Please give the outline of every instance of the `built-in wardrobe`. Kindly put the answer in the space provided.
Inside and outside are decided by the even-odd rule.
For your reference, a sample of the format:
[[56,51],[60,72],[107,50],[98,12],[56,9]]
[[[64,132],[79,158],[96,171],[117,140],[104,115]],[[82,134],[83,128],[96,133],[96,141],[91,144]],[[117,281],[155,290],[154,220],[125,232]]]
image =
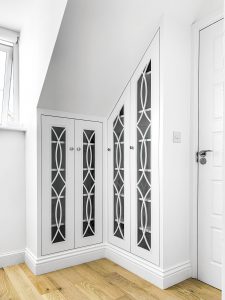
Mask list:
[[39,157],[39,202],[38,206],[40,217],[38,231],[39,236],[37,258],[28,253],[26,259],[32,270],[37,274],[108,256],[110,247],[116,248],[118,255],[123,252],[140,259],[149,264],[159,265],[159,33],[157,33],[141,60],[118,101],[107,118],[89,117],[54,111],[40,110],[38,117],[38,127],[39,137],[38,141]]
[[109,229],[108,234],[109,242],[119,247],[156,264],[159,264],[159,36],[156,35],[149,49],[145,54],[111,114],[108,120],[108,181]]
[[58,252],[91,245],[102,242],[102,168],[102,123],[74,119],[70,118],[45,115],[41,115],[42,139],[42,209],[42,255],[52,254]]

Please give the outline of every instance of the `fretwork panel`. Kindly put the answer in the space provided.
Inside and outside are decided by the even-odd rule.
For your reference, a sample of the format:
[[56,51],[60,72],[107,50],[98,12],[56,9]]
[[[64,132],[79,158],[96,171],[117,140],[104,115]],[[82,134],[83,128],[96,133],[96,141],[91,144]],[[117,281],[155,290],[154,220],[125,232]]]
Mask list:
[[124,106],[123,106],[113,123],[113,164],[114,172],[113,170],[114,178],[113,176],[114,198],[114,236],[119,238],[124,239]]
[[137,228],[137,242],[138,246],[146,250],[151,251],[151,60],[143,71],[138,81],[137,86]]
[[66,189],[66,128],[60,127],[52,127],[51,130],[51,242],[54,243],[65,241],[66,237],[65,223]]
[[86,237],[95,235],[95,131],[91,130],[84,130],[83,133],[83,237]]

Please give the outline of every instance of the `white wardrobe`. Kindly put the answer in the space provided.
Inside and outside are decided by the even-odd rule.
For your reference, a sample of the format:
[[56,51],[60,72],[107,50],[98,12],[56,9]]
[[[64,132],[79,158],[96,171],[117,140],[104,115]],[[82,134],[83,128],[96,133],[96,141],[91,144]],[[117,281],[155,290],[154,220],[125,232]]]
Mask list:
[[109,242],[149,261],[155,264],[159,265],[159,34],[157,34],[148,50],[141,61],[108,120],[108,190],[109,212]]
[[102,242],[102,124],[98,122],[93,122],[60,117],[41,115],[42,136],[41,140],[42,144],[42,255],[45,255],[76,248],[96,244]]
[[[102,244],[102,252],[97,257],[104,257],[105,253],[104,247],[109,243],[124,251],[124,250],[153,264],[159,265],[159,33],[157,33],[141,61],[118,102],[108,118],[105,122],[76,119],[69,114],[40,112],[40,118],[41,194],[41,259],[53,261],[57,255],[73,255],[75,263],[77,255],[83,256],[82,252],[70,251],[79,248],[86,256],[89,251],[95,251],[90,246]],[[103,189],[107,185],[107,193],[103,200]],[[103,126],[105,126],[105,139],[103,145]],[[106,226],[108,233],[103,237],[103,230]],[[51,270],[55,267],[51,265],[51,268],[44,270]],[[103,179],[103,169],[106,175]],[[82,257],[79,262],[86,260]],[[88,255],[89,260],[93,257]],[[60,261],[60,266],[64,265]]]

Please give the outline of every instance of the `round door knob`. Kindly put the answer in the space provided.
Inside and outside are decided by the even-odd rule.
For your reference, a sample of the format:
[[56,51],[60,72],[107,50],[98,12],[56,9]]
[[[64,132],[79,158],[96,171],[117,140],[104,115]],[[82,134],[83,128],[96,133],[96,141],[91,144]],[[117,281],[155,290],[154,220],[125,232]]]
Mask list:
[[70,151],[74,151],[74,147],[70,147],[69,149]]
[[77,151],[81,151],[81,148],[79,147],[77,147]]
[[130,149],[133,150],[134,150],[134,146],[130,146]]

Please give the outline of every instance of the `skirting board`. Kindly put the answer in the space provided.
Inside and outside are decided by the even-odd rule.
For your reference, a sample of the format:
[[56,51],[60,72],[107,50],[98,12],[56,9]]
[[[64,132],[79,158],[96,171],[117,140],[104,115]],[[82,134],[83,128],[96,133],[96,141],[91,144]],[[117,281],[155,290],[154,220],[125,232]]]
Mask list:
[[141,258],[110,244],[100,244],[98,245],[76,249],[36,258],[27,248],[25,252],[25,261],[34,274],[38,275],[54,271],[76,265],[103,258],[106,258],[114,262],[137,275],[141,277],[162,289],[165,289],[191,277],[192,270],[190,261],[185,262],[168,269],[162,269]]
[[38,258],[33,255],[29,249],[26,249],[25,254],[25,262],[34,274],[38,275],[54,271],[65,268],[84,263],[100,259],[105,257],[105,245],[103,244],[96,245],[67,251],[54,254],[48,255]]
[[136,256],[119,248],[107,243],[105,251],[105,257],[123,267],[133,273],[152,283],[153,284],[162,289],[165,289],[178,283],[191,277],[192,271],[191,265],[190,261],[185,262],[171,268],[167,269],[162,269],[148,262],[147,261]]
[[17,250],[19,251],[14,251],[0,254],[0,268],[7,267],[7,266],[19,264],[24,262],[24,258],[25,252],[24,250]]

